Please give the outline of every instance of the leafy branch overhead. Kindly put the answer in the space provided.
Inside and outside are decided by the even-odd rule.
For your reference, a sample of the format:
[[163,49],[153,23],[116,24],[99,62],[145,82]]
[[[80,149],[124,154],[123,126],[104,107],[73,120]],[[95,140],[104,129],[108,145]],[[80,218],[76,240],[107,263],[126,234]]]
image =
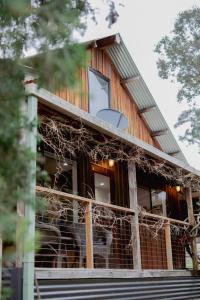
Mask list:
[[[189,105],[189,109],[187,112],[183,112],[179,117],[177,125],[181,125],[186,123],[190,123],[190,129],[187,130],[184,138],[190,142],[199,144],[200,140],[199,113],[199,100],[198,98],[200,94],[200,7],[194,7],[194,8],[183,12],[179,14],[174,25],[174,28],[170,35],[164,37],[156,46],[155,50],[159,55],[159,59],[157,63],[160,77],[164,79],[173,78],[180,86],[177,97],[178,101],[186,100]],[[193,121],[195,117],[196,122]]]
[[[51,80],[51,85],[58,81],[60,85],[74,85],[77,79],[75,71],[86,63],[86,54],[84,50],[84,46],[76,43],[74,37],[74,33],[84,34],[87,26],[87,21],[89,18],[96,21],[96,17],[97,9],[94,4],[90,4],[90,1],[76,0],[77,1],[69,0],[37,0],[31,1],[23,0],[13,1],[10,0],[6,1],[0,1],[0,40],[1,58],[6,59],[10,58],[17,62],[21,63],[23,57],[38,54],[31,62],[32,68],[36,68],[39,75],[40,84],[45,84]],[[111,0],[106,1],[109,9],[106,19],[110,27],[116,21],[118,16],[115,6],[117,5]],[[23,63],[30,64],[30,60]],[[55,49],[58,51],[49,51]]]
[[[28,183],[28,176],[32,154],[30,150],[26,148],[22,141],[24,128],[32,129],[22,112],[26,99],[23,81],[24,81],[26,74],[25,64],[30,66],[30,60],[24,59],[31,55],[36,57],[31,59],[31,66],[37,70],[38,76],[38,84],[47,86],[50,84],[52,87],[57,81],[60,86],[65,85],[71,86],[76,83],[78,69],[85,64],[87,59],[84,47],[76,43],[74,37],[74,32],[84,33],[87,25],[87,18],[95,20],[97,10],[94,2],[84,0],[14,0],[0,0],[0,97],[1,101],[0,112],[1,125],[0,132],[0,191],[1,237],[6,241],[14,241],[16,237],[15,233],[17,218],[16,208],[18,203],[32,203],[27,189]],[[107,18],[108,26],[117,20],[116,2],[111,0],[106,0],[105,2],[109,9]]]

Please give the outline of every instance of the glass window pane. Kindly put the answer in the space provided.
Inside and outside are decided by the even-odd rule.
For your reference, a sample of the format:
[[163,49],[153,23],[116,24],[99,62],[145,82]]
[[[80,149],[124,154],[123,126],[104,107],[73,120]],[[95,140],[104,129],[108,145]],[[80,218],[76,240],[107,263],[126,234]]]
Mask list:
[[109,81],[105,79],[96,73],[90,70],[89,73],[89,110],[91,114],[96,115],[98,111],[102,110],[103,109],[109,108]]
[[95,198],[96,200],[101,202],[110,203],[110,177],[98,173],[94,173],[95,189]]
[[137,194],[138,202],[139,206],[140,206],[145,209],[145,210],[149,212],[150,210],[151,212],[151,203],[150,192],[149,188],[142,188],[138,187],[137,190]]
[[77,187],[76,189],[77,184],[76,179],[76,167],[75,162],[69,161],[60,161],[58,162],[53,156],[46,154],[45,155],[45,159],[44,168],[47,172],[49,176],[50,181],[46,184],[49,185],[54,189],[62,191],[67,193],[71,193],[76,194],[77,192]]
[[165,191],[152,189],[151,191],[152,207],[152,213],[160,215],[165,215],[166,217],[166,193]]

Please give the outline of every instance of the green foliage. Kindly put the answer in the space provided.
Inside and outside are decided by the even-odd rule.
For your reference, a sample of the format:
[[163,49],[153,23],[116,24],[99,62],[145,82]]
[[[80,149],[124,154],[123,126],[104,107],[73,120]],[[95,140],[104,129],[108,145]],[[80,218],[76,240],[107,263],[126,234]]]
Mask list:
[[198,102],[198,97],[200,94],[200,7],[194,7],[194,8],[183,12],[179,14],[174,25],[174,29],[169,36],[165,36],[157,45],[155,50],[159,55],[160,57],[157,63],[160,78],[166,79],[170,77],[175,79],[180,86],[178,94],[178,101],[186,100],[189,105],[189,110],[182,113],[179,118],[177,125],[188,123],[189,128],[185,133],[184,139],[192,143],[200,143],[200,124]]
[[0,118],[1,122],[0,131],[0,191],[1,189],[0,198],[1,230],[1,234],[4,240],[10,240],[15,239],[16,204],[18,200],[22,201],[29,200],[25,192],[25,187],[27,184],[28,163],[32,157],[32,154],[24,146],[20,141],[22,136],[22,130],[26,121],[22,118],[21,107],[21,100],[24,95],[23,80],[23,73],[20,67],[10,60],[0,60],[0,86],[1,84],[0,95],[1,102],[0,109]]
[[185,134],[183,137],[179,138],[184,141],[185,140],[189,142],[190,143],[196,144],[200,146],[200,109],[195,106],[194,106],[189,109],[182,112],[179,117],[178,120],[177,124],[174,126],[177,127],[186,123],[189,124],[189,125],[185,132]]
[[[59,86],[66,85],[71,86],[77,81],[77,70],[82,66],[84,66],[87,59],[84,47],[76,44],[73,38],[74,30],[83,33],[86,27],[86,18],[89,17],[95,20],[95,15],[96,9],[88,1],[74,0],[14,0],[0,0],[0,117],[0,217],[0,234],[5,242],[9,242],[15,243],[16,239],[16,233],[17,215],[16,211],[17,203],[23,202],[31,204],[32,200],[27,189],[30,176],[28,176],[30,165],[33,155],[29,150],[24,147],[23,140],[24,129],[32,130],[33,124],[28,124],[25,117],[22,112],[26,97],[23,82],[26,70],[22,65],[26,64],[36,69],[39,76],[38,81],[39,85],[54,86],[59,82]],[[115,8],[114,1],[106,0],[110,9],[107,19],[109,25],[116,21],[117,15]],[[36,55],[30,59],[24,59],[30,53]],[[23,224],[20,236],[23,236],[24,229]],[[45,177],[45,173],[40,175]]]

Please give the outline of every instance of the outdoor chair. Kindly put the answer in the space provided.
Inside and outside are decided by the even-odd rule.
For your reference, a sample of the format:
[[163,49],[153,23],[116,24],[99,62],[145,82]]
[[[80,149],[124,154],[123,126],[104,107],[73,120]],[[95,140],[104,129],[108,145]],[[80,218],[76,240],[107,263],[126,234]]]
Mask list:
[[48,248],[51,253],[55,253],[56,260],[52,260],[52,264],[55,263],[56,263],[56,267],[61,267],[62,263],[61,243],[61,239],[62,239],[60,231],[56,226],[41,222],[36,222],[36,226],[35,224],[36,229],[38,229],[41,235],[40,245],[42,250],[42,247],[45,247],[47,253],[44,254],[48,257],[49,255],[48,250]]
[[[110,250],[112,242],[113,236],[112,232],[105,229],[105,228],[95,225],[93,225],[93,251],[94,257],[99,257],[104,259],[106,268],[109,268],[109,260]],[[79,250],[79,267],[83,266],[84,259],[86,258],[86,236],[85,223],[74,223],[69,225],[68,226],[68,230],[72,235]]]

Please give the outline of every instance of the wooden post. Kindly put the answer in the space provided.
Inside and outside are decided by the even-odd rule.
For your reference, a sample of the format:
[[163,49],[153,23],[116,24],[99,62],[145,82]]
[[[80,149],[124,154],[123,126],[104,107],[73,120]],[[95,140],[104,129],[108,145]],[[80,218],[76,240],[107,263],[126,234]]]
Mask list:
[[[191,188],[186,188],[185,191],[186,200],[187,204],[188,212],[188,220],[191,226],[192,224],[192,227],[195,223],[194,213],[193,208],[192,193]],[[192,238],[191,243],[191,248],[193,256],[192,258],[193,262],[193,268],[194,270],[198,270],[199,266],[198,262],[197,245],[196,238]]]
[[27,149],[29,149],[34,156],[30,162],[30,171],[28,175],[27,175],[29,179],[29,183],[27,187],[27,195],[33,203],[25,203],[25,219],[28,223],[25,234],[24,239],[24,246],[23,269],[23,300],[33,300],[34,298],[34,250],[35,249],[28,250],[28,245],[32,244],[34,248],[35,230],[35,210],[34,206],[36,179],[36,157],[37,135],[37,98],[34,96],[28,96],[26,104],[26,113],[27,119],[31,127],[26,131],[25,137],[25,141]]
[[198,254],[197,247],[197,240],[196,238],[192,238],[191,245],[191,247],[193,255],[193,269],[195,270],[199,270]]
[[171,234],[170,223],[168,220],[165,224],[165,239],[166,249],[167,265],[167,269],[169,270],[173,270],[173,260],[172,251]]
[[94,268],[93,248],[93,235],[92,218],[92,203],[88,203],[86,206],[85,218],[86,234],[86,267],[91,269]]
[[0,234],[0,298],[1,300],[2,288],[2,274],[3,276],[2,271],[2,265],[3,251],[2,252],[3,248],[3,244],[2,239]]
[[24,203],[20,202],[18,202],[17,205],[17,215],[18,217],[16,227],[16,257],[15,266],[18,268],[22,268],[23,262],[23,249],[22,236],[21,229],[23,225],[24,213]]
[[129,188],[130,208],[135,210],[135,213],[132,220],[132,227],[133,243],[132,241],[133,247],[133,257],[134,269],[137,270],[141,270],[141,258],[140,243],[139,224],[138,210],[137,195],[137,190],[136,171],[135,163],[131,162],[128,165],[128,170]]
[[188,214],[188,220],[191,225],[194,225],[195,221],[194,216],[193,208],[192,195],[191,188],[186,188],[185,191],[185,195],[187,204]]

